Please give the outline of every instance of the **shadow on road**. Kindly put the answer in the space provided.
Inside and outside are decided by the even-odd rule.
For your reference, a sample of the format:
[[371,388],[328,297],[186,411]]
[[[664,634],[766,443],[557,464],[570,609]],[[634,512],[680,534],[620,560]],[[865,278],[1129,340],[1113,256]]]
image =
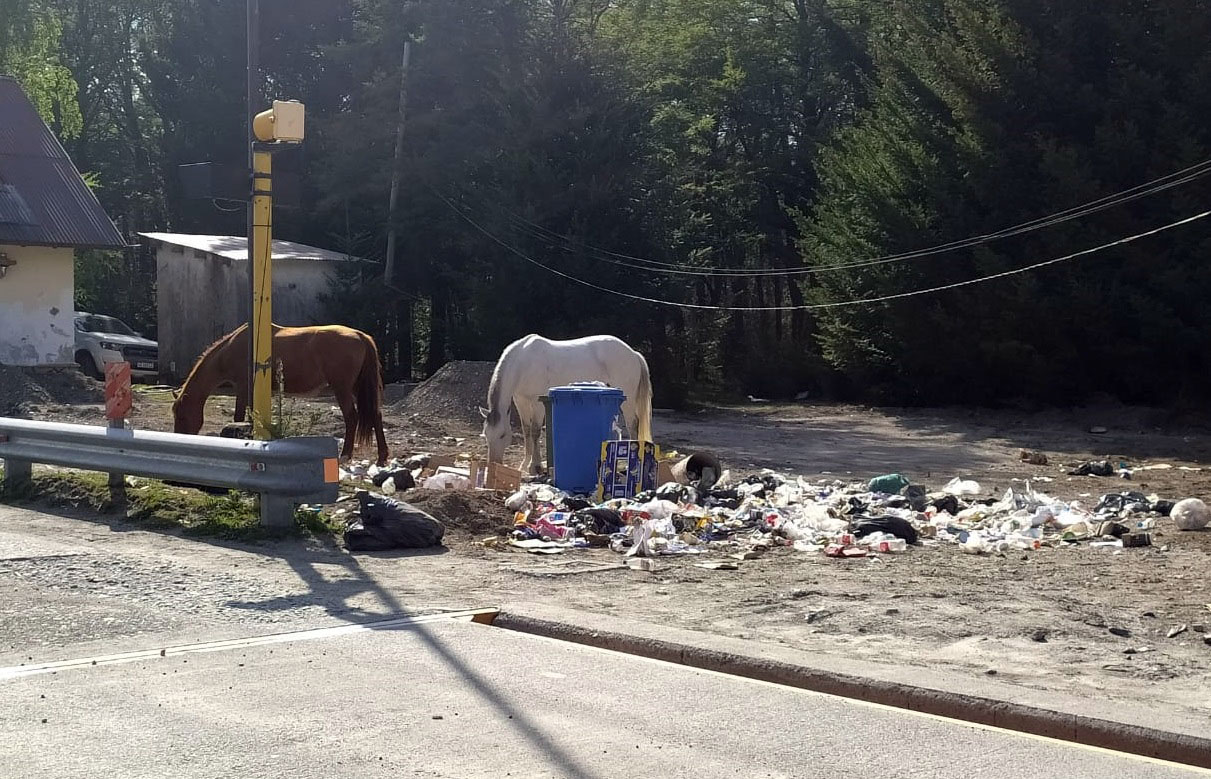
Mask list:
[[[481,697],[492,705],[517,733],[549,757],[561,777],[590,777],[595,776],[574,755],[554,742],[539,726],[528,712],[510,703],[489,678],[468,665],[423,623],[399,627],[375,628],[370,620],[423,615],[408,608],[388,589],[363,568],[356,557],[347,553],[315,555],[303,552],[280,555],[309,588],[309,594],[295,597],[277,598],[253,602],[233,602],[228,604],[240,608],[271,610],[290,609],[302,601],[322,602],[330,615],[355,624],[365,624],[369,629],[408,630],[417,635],[449,667],[472,686]],[[386,614],[373,612],[348,604],[355,596],[370,594],[382,604]],[[398,558],[445,553],[444,547],[439,550],[421,550],[371,553],[374,557]],[[321,565],[339,567],[344,575],[334,582],[320,569]],[[509,666],[501,664],[501,672],[507,672]]]

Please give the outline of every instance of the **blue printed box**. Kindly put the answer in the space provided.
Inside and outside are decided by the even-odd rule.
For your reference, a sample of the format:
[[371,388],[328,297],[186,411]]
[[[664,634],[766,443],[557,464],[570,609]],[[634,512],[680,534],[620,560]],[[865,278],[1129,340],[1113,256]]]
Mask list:
[[598,495],[601,501],[617,498],[629,498],[641,492],[656,489],[659,451],[654,443],[626,440],[603,441],[599,463]]

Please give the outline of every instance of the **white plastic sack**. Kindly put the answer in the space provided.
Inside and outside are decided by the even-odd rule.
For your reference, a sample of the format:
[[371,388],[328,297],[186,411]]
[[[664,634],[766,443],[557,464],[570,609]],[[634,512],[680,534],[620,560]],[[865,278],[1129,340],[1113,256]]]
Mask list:
[[978,482],[971,480],[963,480],[957,476],[945,485],[943,492],[960,497],[978,496],[981,492],[981,487]]
[[515,512],[522,510],[529,500],[529,494],[524,490],[519,490],[511,495],[506,499],[505,504],[508,509]]
[[1199,530],[1207,526],[1211,519],[1211,511],[1202,500],[1195,498],[1183,499],[1175,504],[1170,514],[1180,530]]
[[424,480],[423,487],[426,489],[444,489],[469,490],[473,487],[469,478],[456,473],[439,473]]

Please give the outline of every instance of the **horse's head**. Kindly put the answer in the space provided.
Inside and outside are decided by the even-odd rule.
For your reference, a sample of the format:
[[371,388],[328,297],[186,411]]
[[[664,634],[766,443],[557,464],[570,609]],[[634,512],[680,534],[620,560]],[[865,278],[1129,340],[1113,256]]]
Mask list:
[[488,461],[496,463],[503,462],[504,454],[510,439],[511,429],[507,415],[501,414],[498,410],[490,411],[481,407],[480,412],[484,420],[482,434],[488,446]]
[[202,405],[198,404],[183,402],[179,389],[173,393],[174,399],[171,407],[174,420],[174,433],[197,434],[201,429],[203,422]]

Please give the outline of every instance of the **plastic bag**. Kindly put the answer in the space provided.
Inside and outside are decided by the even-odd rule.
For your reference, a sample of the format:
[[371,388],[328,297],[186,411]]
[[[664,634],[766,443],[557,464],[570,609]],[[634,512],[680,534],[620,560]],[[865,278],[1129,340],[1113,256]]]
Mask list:
[[392,549],[426,548],[439,545],[444,535],[444,526],[429,514],[409,504],[382,496],[359,490],[357,497],[360,507],[360,517],[349,524],[344,536],[347,549],[351,551],[376,551]]
[[891,473],[871,479],[868,485],[869,491],[873,493],[892,494],[899,494],[901,490],[910,485],[910,481],[905,477],[898,473]]
[[459,474],[451,473],[439,473],[424,480],[422,486],[426,489],[445,489],[470,490],[472,486],[470,479]]
[[943,491],[951,495],[962,497],[978,496],[982,490],[978,482],[971,480],[963,480],[957,476],[945,485]]
[[870,518],[862,518],[854,522],[852,531],[854,535],[860,538],[875,533],[885,533],[902,539],[911,544],[915,544],[918,538],[918,534],[914,527],[907,521],[899,517],[885,515],[880,517]]

